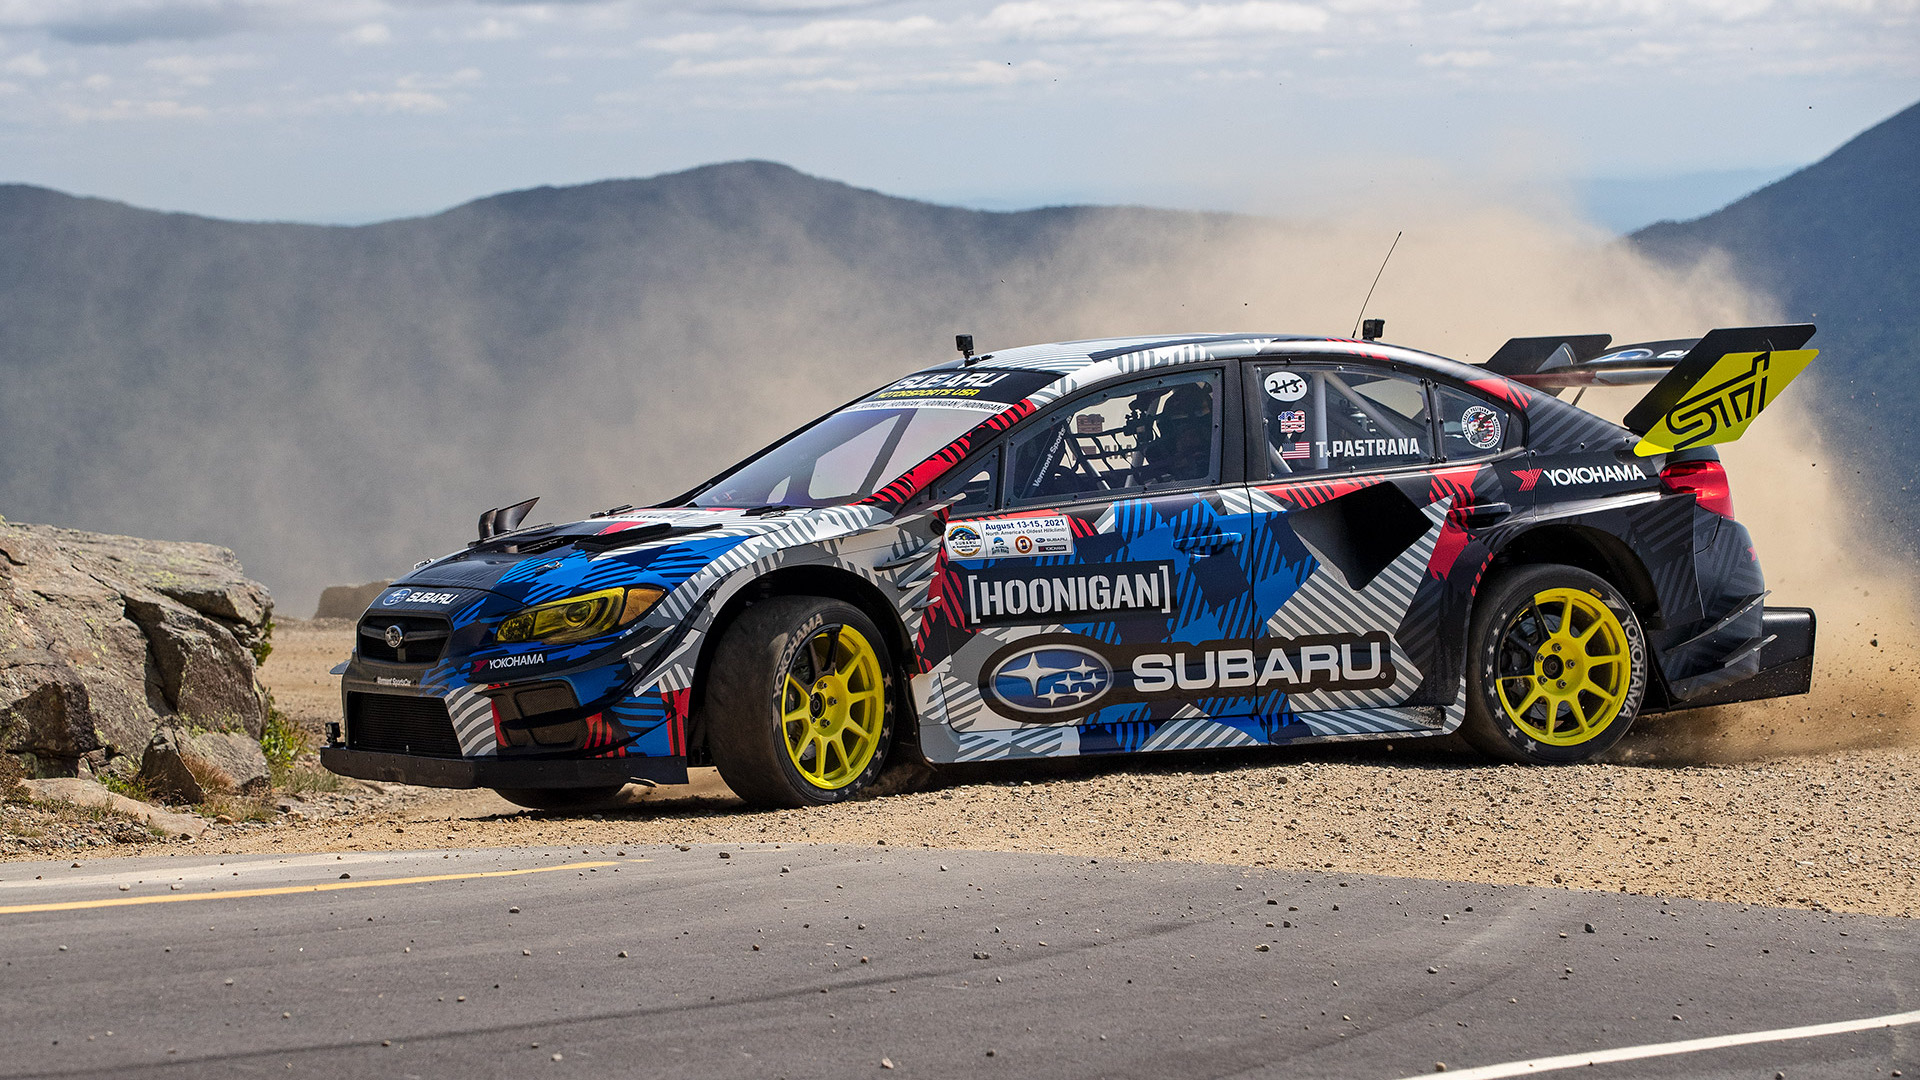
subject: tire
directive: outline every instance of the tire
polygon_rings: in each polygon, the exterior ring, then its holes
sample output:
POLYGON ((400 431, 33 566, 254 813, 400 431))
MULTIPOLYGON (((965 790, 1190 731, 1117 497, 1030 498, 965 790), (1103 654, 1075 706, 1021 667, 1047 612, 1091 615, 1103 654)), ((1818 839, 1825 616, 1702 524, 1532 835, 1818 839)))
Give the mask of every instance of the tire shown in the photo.
POLYGON ((508 788, 494 789, 499 796, 515 805, 534 810, 563 812, 599 809, 615 802, 626 784, 616 784, 579 788, 508 788))
POLYGON ((1590 760, 1612 747, 1627 733, 1642 703, 1647 679, 1647 652, 1640 623, 1622 594, 1611 583, 1586 571, 1562 564, 1520 566, 1490 581, 1478 598, 1470 621, 1466 714, 1460 733, 1472 745, 1494 758, 1530 764, 1570 764, 1590 760))
POLYGON ((775 597, 750 607, 731 624, 718 644, 708 679, 703 718, 709 752, 722 778, 745 802, 757 807, 800 808, 844 801, 871 787, 886 763, 893 736, 892 666, 885 637, 864 613, 844 602, 818 597, 775 597))

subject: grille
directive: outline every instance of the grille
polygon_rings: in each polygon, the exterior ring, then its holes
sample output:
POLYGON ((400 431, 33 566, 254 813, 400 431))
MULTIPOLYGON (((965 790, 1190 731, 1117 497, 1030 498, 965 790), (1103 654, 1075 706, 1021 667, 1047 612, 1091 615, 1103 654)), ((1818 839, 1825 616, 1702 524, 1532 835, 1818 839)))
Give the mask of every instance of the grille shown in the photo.
POLYGON ((362 618, 358 631, 358 645, 362 658, 388 662, 418 664, 436 662, 444 650, 451 631, 450 624, 446 619, 432 616, 372 613, 362 618), (385 640, 388 627, 400 627, 405 639, 399 647, 389 646, 385 640))
POLYGON ((438 698, 419 698, 396 695, 349 693, 347 708, 347 735, 349 748, 435 757, 461 757, 461 750, 444 701, 438 698))

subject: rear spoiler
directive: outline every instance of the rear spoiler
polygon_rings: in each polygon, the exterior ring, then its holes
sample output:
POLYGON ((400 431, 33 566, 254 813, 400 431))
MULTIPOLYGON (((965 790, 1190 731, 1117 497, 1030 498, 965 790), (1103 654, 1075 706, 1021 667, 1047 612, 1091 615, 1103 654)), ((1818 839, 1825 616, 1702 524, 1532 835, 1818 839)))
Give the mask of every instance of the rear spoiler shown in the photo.
POLYGON ((1654 385, 1626 416, 1623 425, 1643 438, 1634 451, 1642 457, 1736 440, 1756 416, 1817 356, 1818 350, 1801 348, 1816 332, 1813 323, 1714 329, 1702 338, 1637 343, 1608 351, 1609 334, 1511 339, 1484 364, 1489 370, 1534 388, 1557 390, 1567 387, 1654 385))

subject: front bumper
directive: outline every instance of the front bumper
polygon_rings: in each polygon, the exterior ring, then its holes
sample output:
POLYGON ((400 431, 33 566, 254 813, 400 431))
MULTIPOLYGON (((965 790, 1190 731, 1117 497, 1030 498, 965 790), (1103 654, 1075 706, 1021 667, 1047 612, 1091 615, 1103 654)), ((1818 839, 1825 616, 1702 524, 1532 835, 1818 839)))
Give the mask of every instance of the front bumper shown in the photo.
POLYGON ((687 782, 685 758, 636 757, 577 759, 536 759, 489 757, 443 758, 326 746, 320 752, 321 764, 329 771, 352 778, 446 788, 585 788, 637 781, 661 784, 683 784, 687 782))

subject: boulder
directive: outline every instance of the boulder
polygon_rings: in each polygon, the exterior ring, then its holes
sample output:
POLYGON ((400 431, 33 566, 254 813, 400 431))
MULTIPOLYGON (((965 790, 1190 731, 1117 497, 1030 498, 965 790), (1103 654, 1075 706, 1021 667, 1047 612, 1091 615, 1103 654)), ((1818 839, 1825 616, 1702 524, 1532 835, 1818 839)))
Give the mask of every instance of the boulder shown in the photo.
POLYGON ((188 764, 174 732, 163 728, 154 733, 144 752, 136 780, 155 796, 172 802, 197 804, 205 800, 207 790, 200 778, 188 764))
POLYGON ((340 619, 357 620, 391 583, 387 581, 376 581, 357 586, 341 585, 326 587, 321 593, 314 619, 340 619))
POLYGON ((255 739, 241 733, 203 731, 184 734, 178 739, 182 758, 199 779, 202 787, 253 794, 267 790, 271 783, 270 771, 260 743, 255 739))
POLYGON ((257 678, 255 655, 265 655, 273 605, 267 588, 247 578, 231 551, 206 544, 148 540, 0 521, 0 749, 18 755, 39 775, 72 776, 83 757, 100 766, 129 755, 139 760, 161 726, 241 733, 256 740, 264 728, 268 699, 257 678))
POLYGON ((103 808, 138 821, 169 836, 199 837, 208 826, 205 820, 193 815, 170 812, 117 794, 94 781, 81 778, 51 778, 23 781, 21 786, 27 790, 29 799, 39 803, 63 801, 82 806, 103 808))

